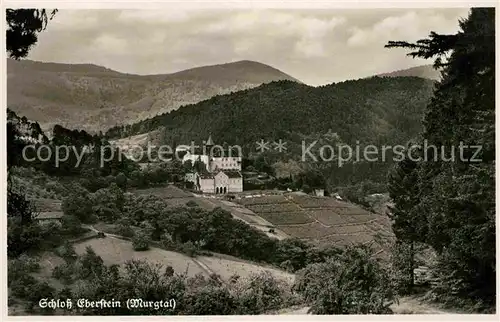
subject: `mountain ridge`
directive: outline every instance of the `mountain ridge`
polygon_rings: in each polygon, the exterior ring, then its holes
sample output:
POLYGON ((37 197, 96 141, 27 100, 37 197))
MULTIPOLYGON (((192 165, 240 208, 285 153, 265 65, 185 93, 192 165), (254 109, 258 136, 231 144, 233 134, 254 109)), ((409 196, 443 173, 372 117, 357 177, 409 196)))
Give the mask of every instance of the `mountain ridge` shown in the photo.
POLYGON ((39 122, 43 129, 47 129, 57 124, 70 128, 84 129, 90 132, 104 131, 115 125, 132 123, 174 110, 182 106, 192 104, 214 96, 251 88, 277 80, 301 81, 271 66, 258 62, 246 60, 222 64, 197 67, 169 74, 149 75, 126 74, 93 64, 71 64, 49 63, 26 60, 18 61, 7 59, 7 99, 8 107, 20 114, 39 122))
POLYGON ((437 81, 441 79, 441 75, 439 70, 434 69, 433 65, 427 64, 429 65, 424 65, 408 68, 380 74, 374 75, 380 77, 418 77, 425 78, 437 81))

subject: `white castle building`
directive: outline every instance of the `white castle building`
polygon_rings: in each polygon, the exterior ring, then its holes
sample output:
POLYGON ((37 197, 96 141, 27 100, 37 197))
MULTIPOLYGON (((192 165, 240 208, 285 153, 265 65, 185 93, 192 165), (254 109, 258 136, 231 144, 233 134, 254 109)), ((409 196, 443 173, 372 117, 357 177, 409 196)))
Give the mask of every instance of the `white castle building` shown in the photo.
POLYGON ((205 144, 206 154, 191 154, 189 151, 183 158, 183 163, 189 161, 194 165, 196 161, 202 161, 206 167, 205 172, 194 172, 186 174, 185 180, 194 183, 194 189, 205 193, 222 194, 243 192, 243 179, 241 173, 241 166, 242 160, 241 156, 234 157, 232 156, 225 156, 222 152, 222 156, 213 156, 212 152, 214 145, 211 135, 205 144))

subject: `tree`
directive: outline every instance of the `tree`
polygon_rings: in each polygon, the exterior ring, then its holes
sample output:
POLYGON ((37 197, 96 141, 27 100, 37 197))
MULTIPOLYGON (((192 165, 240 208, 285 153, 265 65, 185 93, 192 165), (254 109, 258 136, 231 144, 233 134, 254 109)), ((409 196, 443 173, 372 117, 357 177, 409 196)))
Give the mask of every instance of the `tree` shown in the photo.
POLYGON ((18 59, 26 57, 33 45, 35 45, 38 40, 38 33, 46 29, 49 20, 53 18, 57 11, 57 9, 53 10, 48 13, 46 9, 6 9, 6 16, 8 28, 6 33, 7 51, 10 58, 18 59))
POLYGON ((205 163, 199 159, 195 161, 192 168, 193 170, 199 173, 206 173, 207 171, 207 167, 205 163))
POLYGON ((135 232, 131 226, 130 222, 130 218, 126 217, 122 217, 116 222, 117 226, 117 234, 126 237, 130 238, 134 236, 135 232))
POLYGON ((115 181, 116 185, 120 188, 124 190, 126 189, 127 185, 127 180, 128 180, 126 176, 121 172, 116 176, 115 181))
POLYGON ((349 248, 341 255, 330 258, 325 262, 313 264, 298 272, 295 288, 311 306, 310 311, 314 314, 385 314, 392 313, 389 307, 395 299, 393 291, 388 274, 382 266, 373 257, 368 247, 358 247, 356 248, 349 248))
POLYGON ((426 221, 426 213, 416 211, 420 196, 417 183, 419 179, 417 162, 407 158, 397 164, 393 170, 389 173, 389 181, 388 188, 391 199, 393 200, 394 206, 390 207, 388 215, 392 222, 392 229, 398 239, 397 249, 398 254, 403 253, 408 256, 398 259, 408 260, 404 263, 397 262, 398 265, 402 265, 402 274, 407 276, 403 279, 406 288, 411 291, 414 285, 415 253, 414 247, 416 242, 422 241, 422 236, 426 235, 426 230, 427 226, 426 221))
POLYGON ((92 208, 94 204, 90 194, 87 190, 79 186, 75 186, 71 194, 67 197, 63 199, 62 205, 62 209, 65 215, 74 216, 83 223, 91 223, 95 221, 95 216, 92 214, 94 213, 92 208))
POLYGON ((39 248, 42 241, 43 235, 42 229, 39 224, 35 222, 29 223, 23 223, 19 217, 15 217, 13 218, 8 218, 7 225, 7 253, 9 257, 16 257, 25 252, 31 250, 39 248))
MULTIPOLYGON (((31 130, 31 135, 36 138, 42 134, 43 141, 45 144, 47 139, 43 134, 38 123, 30 123, 25 118, 21 119, 13 112, 8 109, 7 114, 8 121, 7 126, 7 156, 8 178, 7 212, 8 218, 8 256, 17 256, 23 252, 39 246, 42 236, 42 231, 38 223, 33 221, 35 214, 33 206, 22 193, 14 191, 11 182, 11 175, 10 171, 13 166, 22 164, 21 151, 25 144, 20 138, 19 123, 28 124, 31 130)), ((8 28, 6 33, 7 51, 10 57, 16 59, 26 57, 30 49, 37 42, 37 33, 41 31, 46 27, 48 20, 51 19, 57 10, 52 10, 50 18, 48 17, 45 9, 38 10, 26 9, 6 9, 6 15, 8 28)))
MULTIPOLYGON (((446 295, 454 294, 463 298, 481 300, 494 305, 496 280, 495 235, 495 43, 495 10, 491 8, 472 8, 467 19, 459 21, 460 31, 453 35, 440 35, 432 32, 429 37, 412 44, 405 42, 389 42, 388 47, 400 47, 414 50, 408 55, 424 58, 436 58, 434 66, 442 68, 442 79, 436 86, 433 97, 427 108, 423 123, 424 127, 421 140, 427 140, 428 145, 447 148, 446 162, 442 155, 430 150, 427 162, 418 162, 413 188, 404 194, 397 186, 405 186, 396 182, 391 183, 397 191, 396 211, 401 210, 395 221, 401 231, 400 235, 407 233, 419 241, 431 246, 438 254, 439 264, 435 272, 441 277, 439 291, 446 295), (471 159, 476 149, 459 150, 459 145, 481 146, 480 163, 471 159), (425 220, 409 220, 405 214, 426 214, 425 220)), ((413 176, 411 170, 402 177, 413 176)))
MULTIPOLYGON (((165 299, 174 299, 178 303, 185 303, 183 300, 186 289, 185 277, 173 275, 169 277, 161 264, 152 264, 145 261, 133 260, 125 262, 125 272, 120 280, 118 293, 107 293, 116 298, 116 294, 120 293, 122 299, 135 298, 140 298, 146 301, 165 301, 165 299)), ((186 306, 178 304, 178 308, 174 310, 170 308, 166 307, 156 309, 154 308, 136 308, 132 314, 151 315, 151 314, 164 315, 178 314, 186 306)))
POLYGON ((86 253, 81 257, 79 262, 81 263, 79 274, 81 279, 90 279, 97 278, 102 275, 105 269, 104 263, 101 257, 97 255, 93 249, 88 245, 86 248, 86 253))
POLYGON ((191 172, 193 169, 193 164, 192 160, 189 159, 187 160, 183 163, 183 167, 186 172, 191 172))
POLYGON ((80 221, 76 216, 72 215, 64 215, 61 220, 61 224, 62 232, 65 234, 72 236, 76 236, 80 234, 83 230, 81 226, 81 222, 80 221))
POLYGON ((100 219, 107 222, 111 222, 119 218, 124 210, 125 202, 125 197, 123 191, 113 182, 108 188, 100 189, 94 193, 90 195, 91 200, 93 205, 92 210, 100 219))

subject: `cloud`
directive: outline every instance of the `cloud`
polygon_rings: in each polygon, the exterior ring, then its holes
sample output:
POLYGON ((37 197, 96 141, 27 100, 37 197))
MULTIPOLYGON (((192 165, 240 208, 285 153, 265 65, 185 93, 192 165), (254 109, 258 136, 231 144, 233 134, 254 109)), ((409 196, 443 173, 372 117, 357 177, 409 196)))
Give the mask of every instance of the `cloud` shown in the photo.
POLYGON ((167 10, 61 10, 49 24, 48 28, 40 34, 39 41, 28 57, 35 60, 71 63, 93 63, 123 72, 139 74, 156 74, 173 72, 192 67, 248 59, 268 64, 305 82, 314 85, 367 76, 371 74, 405 68, 428 62, 423 62, 406 57, 404 51, 383 49, 388 40, 416 40, 427 36, 431 30, 444 33, 457 31, 459 18, 466 15, 467 9, 416 9, 296 10, 261 9, 257 10, 229 9, 186 9, 173 6, 167 10))
POLYGON ((96 48, 93 48, 103 52, 123 52, 128 50, 130 43, 124 39, 112 36, 113 35, 103 34, 96 38, 93 43, 96 48))
POLYGON ((146 23, 159 24, 168 24, 182 22, 187 21, 192 18, 197 11, 193 10, 187 10, 178 8, 171 10, 162 10, 158 11, 156 10, 152 10, 148 11, 144 10, 141 11, 132 9, 124 10, 120 12, 118 20, 124 23, 138 23, 142 24, 146 23))
POLYGON ((383 19, 369 28, 363 28, 353 27, 351 30, 352 35, 347 41, 348 46, 357 47, 370 46, 376 43, 386 43, 390 40, 403 40, 412 42, 427 37, 431 30, 441 33, 450 33, 455 32, 458 28, 457 19, 448 19, 442 14, 411 11, 399 16, 390 16, 383 19))
POLYGON ((305 57, 318 57, 325 56, 326 54, 323 44, 325 37, 331 33, 334 29, 344 23, 345 19, 341 17, 320 18, 312 16, 302 15, 293 12, 265 11, 254 11, 242 12, 226 17, 224 17, 205 26, 199 26, 198 33, 206 34, 211 36, 218 35, 224 35, 230 38, 236 39, 233 43, 235 52, 242 53, 244 49, 259 48, 258 43, 262 41, 261 38, 271 39, 275 42, 288 42, 293 52, 292 54, 305 57))

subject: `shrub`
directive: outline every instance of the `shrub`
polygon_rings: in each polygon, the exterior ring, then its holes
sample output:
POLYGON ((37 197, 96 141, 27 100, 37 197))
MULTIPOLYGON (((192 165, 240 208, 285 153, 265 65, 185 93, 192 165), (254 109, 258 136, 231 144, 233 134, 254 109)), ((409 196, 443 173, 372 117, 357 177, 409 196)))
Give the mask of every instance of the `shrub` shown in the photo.
POLYGON ((49 299, 53 298, 56 293, 55 289, 52 287, 46 282, 35 282, 32 286, 29 293, 26 298, 30 303, 28 305, 36 307, 38 307, 38 304, 41 298, 47 298, 49 299))
POLYGON ((94 205, 91 197, 88 191, 84 188, 78 185, 75 185, 71 195, 63 199, 62 205, 62 209, 65 215, 73 215, 77 217, 81 222, 86 223, 93 223, 96 219, 93 210, 94 205))
POLYGON ((134 237, 135 233, 131 226, 127 224, 121 224, 117 226, 116 232, 117 234, 122 236, 130 238, 134 237))
POLYGON ((61 221, 62 227, 61 225, 62 233, 72 236, 77 236, 81 234, 83 231, 80 220, 75 216, 71 215, 66 215, 62 217, 61 221))
POLYGON ((55 267, 52 272, 52 277, 62 281, 66 284, 70 284, 74 281, 73 274, 75 270, 75 269, 74 265, 66 263, 55 267))
POLYGON ((165 275, 171 277, 169 276, 173 276, 175 272, 172 266, 167 266, 165 269, 165 275))
POLYGON ((13 296, 18 297, 22 299, 27 299, 31 294, 34 287, 37 282, 34 277, 26 273, 22 274, 19 274, 15 280, 11 280, 9 284, 10 284, 10 288, 13 296))
POLYGON ((294 300, 288 285, 283 281, 277 279, 269 272, 265 271, 259 274, 255 274, 250 277, 249 281, 238 279, 233 283, 234 292, 237 300, 238 308, 236 314, 261 314, 267 311, 279 309, 291 305, 296 304, 294 300))
POLYGON ((140 233, 133 237, 132 242, 134 251, 144 251, 149 249, 149 239, 147 235, 143 233, 140 233))
POLYGON ((40 269, 39 258, 36 257, 32 257, 25 254, 22 254, 18 259, 18 260, 25 269, 29 272, 35 272, 39 270, 40 269))
POLYGON ((195 244, 190 241, 187 242, 179 245, 179 246, 178 250, 188 256, 193 257, 197 255, 199 250, 199 249, 195 244))
POLYGON ((127 178, 124 174, 120 172, 115 178, 115 182, 117 186, 123 189, 125 189, 127 185, 127 178))
POLYGON ((234 299, 226 288, 218 286, 205 286, 205 287, 197 289, 193 292, 188 292, 185 296, 183 303, 184 310, 183 314, 194 315, 229 315, 234 314, 235 306, 234 299))
POLYGON ((63 299, 69 299, 73 298, 73 293, 70 288, 66 287, 65 287, 59 291, 57 295, 58 295, 58 298, 63 299))
POLYGON ((40 243, 43 249, 51 249, 58 246, 62 244, 64 240, 62 233, 61 224, 57 222, 49 222, 49 223, 41 225, 42 235, 42 239, 40 243))
POLYGON ((188 207, 198 207, 198 205, 195 201, 191 200, 187 202, 186 205, 188 207))
POLYGON ((97 255, 93 249, 89 245, 86 249, 86 253, 81 256, 79 260, 75 269, 78 273, 81 279, 85 279, 96 276, 101 276, 105 268, 104 263, 101 257, 97 255))
POLYGON ((64 259, 68 262, 76 260, 78 256, 72 244, 68 242, 65 242, 65 244, 61 246, 56 249, 56 254, 64 259))
POLYGON ((382 266, 372 257, 372 253, 369 248, 359 246, 355 248, 349 248, 341 255, 330 258, 325 262, 310 265, 299 272, 295 288, 311 306, 312 314, 387 314, 392 313, 389 306, 395 298, 388 274, 382 266))

